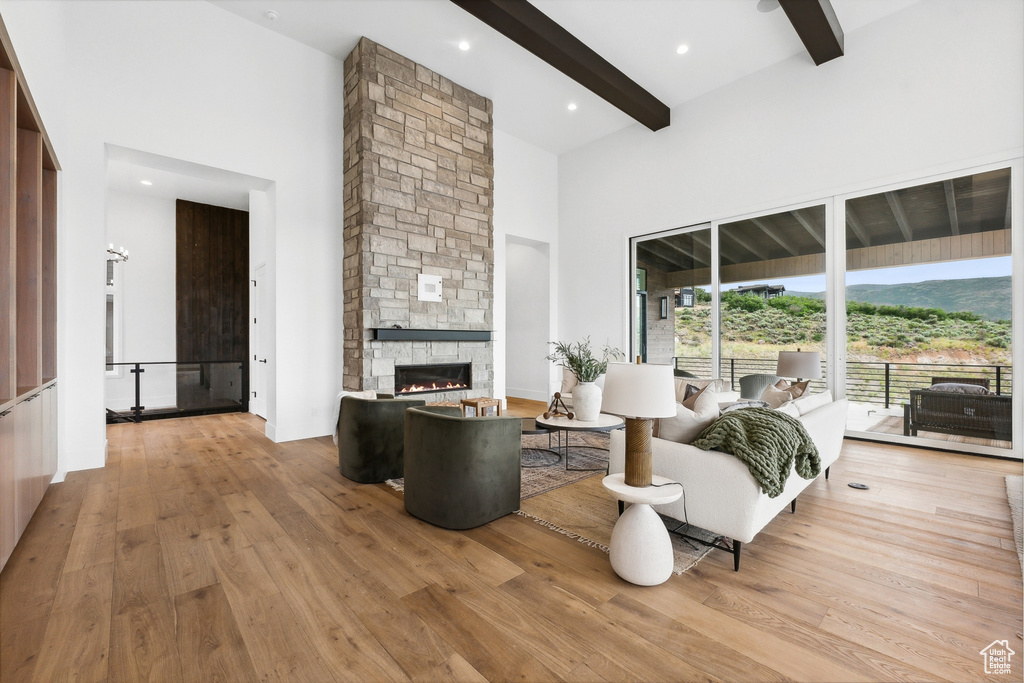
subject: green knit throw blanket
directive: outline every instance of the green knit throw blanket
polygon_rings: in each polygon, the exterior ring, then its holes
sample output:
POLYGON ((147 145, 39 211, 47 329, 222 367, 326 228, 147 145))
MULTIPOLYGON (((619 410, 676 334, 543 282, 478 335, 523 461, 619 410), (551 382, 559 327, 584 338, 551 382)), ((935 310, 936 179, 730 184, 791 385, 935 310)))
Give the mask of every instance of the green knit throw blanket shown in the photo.
POLYGON ((773 498, 781 495, 795 459, 796 471, 803 479, 813 479, 821 472, 821 463, 818 450, 800 421, 782 412, 769 408, 754 407, 734 410, 724 414, 702 431, 692 445, 704 450, 717 450, 732 454, 744 462, 764 493, 773 498))

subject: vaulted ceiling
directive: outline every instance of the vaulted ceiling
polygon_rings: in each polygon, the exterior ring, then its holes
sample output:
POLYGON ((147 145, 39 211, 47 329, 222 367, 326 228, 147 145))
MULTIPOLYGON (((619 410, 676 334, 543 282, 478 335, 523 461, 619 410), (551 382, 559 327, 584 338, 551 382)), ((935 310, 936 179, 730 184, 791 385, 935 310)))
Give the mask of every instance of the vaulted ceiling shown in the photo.
MULTIPOLYGON (((339 58, 345 58, 361 35, 368 37, 494 101, 496 128, 558 155, 637 123, 634 119, 448 0, 212 0, 213 4, 268 29, 339 58), (469 50, 459 49, 461 41, 469 44, 469 50)), ((816 67, 783 9, 760 13, 757 0, 532 0, 534 6, 671 109, 790 57, 805 60, 808 70, 816 67)), ((830 0, 839 23, 846 34, 921 0, 830 0)), ((855 42, 848 42, 847 52, 858 49, 855 42)))

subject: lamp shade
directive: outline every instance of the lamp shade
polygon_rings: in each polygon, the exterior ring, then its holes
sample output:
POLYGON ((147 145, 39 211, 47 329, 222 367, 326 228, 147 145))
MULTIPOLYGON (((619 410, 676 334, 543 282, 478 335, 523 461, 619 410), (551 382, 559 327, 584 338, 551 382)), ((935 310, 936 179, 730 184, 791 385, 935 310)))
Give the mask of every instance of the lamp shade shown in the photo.
POLYGON ((810 379, 817 379, 821 377, 820 354, 816 352, 788 351, 780 351, 779 354, 776 375, 780 377, 790 377, 810 379))
POLYGON ((603 392, 602 412, 630 417, 649 418, 674 417, 676 413, 674 377, 671 366, 621 363, 608 363, 603 392))

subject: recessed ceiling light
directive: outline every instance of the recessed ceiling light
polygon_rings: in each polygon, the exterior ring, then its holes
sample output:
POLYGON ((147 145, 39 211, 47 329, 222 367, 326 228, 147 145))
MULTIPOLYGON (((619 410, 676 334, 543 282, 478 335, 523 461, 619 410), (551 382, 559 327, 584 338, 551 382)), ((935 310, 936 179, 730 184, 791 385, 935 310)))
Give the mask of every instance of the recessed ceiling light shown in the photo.
POLYGON ((273 22, 277 20, 279 16, 278 12, 271 10, 267 10, 264 14, 265 18, 269 21, 273 22))
POLYGON ((147 180, 140 180, 141 184, 148 186, 151 186, 153 183, 151 181, 147 180))
POLYGON ((469 42, 467 41, 461 41, 458 45, 459 49, 463 51, 467 51, 469 50, 471 46, 469 42))
POLYGON ((687 53, 689 49, 688 45, 682 44, 678 46, 676 50, 677 54, 681 55, 687 53))
POLYGON ((759 0, 757 7, 758 12, 770 12, 778 9, 780 5, 778 0, 759 0))
POLYGON ((568 110, 570 111, 574 111, 577 109, 577 105, 574 103, 569 103, 568 106, 568 110))

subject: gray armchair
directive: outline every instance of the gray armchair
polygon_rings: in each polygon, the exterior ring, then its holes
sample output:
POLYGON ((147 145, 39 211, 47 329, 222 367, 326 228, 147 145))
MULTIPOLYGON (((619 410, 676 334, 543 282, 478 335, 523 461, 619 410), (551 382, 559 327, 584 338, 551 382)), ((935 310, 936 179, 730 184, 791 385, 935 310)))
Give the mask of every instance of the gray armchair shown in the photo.
POLYGON ((437 526, 450 529, 466 529, 476 527, 515 511, 520 505, 520 471, 522 419, 518 417, 462 417, 457 408, 426 407, 408 409, 405 416, 404 503, 409 514, 437 526))
POLYGON ((338 443, 339 469, 345 478, 361 483, 376 483, 403 476, 404 444, 404 413, 407 408, 425 406, 425 400, 384 398, 369 399, 345 395, 341 400, 338 424, 338 443))
POLYGON ((781 378, 775 375, 763 374, 752 374, 741 377, 739 381, 740 387, 740 399, 756 400, 760 398, 766 387, 776 384, 781 378))

